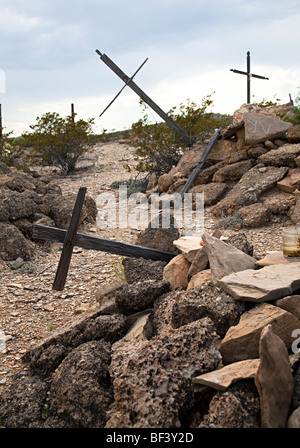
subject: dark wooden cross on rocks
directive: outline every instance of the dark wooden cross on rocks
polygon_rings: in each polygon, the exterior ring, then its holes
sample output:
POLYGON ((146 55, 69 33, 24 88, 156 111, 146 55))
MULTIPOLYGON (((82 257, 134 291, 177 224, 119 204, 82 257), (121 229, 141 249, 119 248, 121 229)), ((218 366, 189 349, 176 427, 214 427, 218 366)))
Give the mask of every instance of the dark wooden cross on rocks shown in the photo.
POLYGON ((77 233, 87 188, 82 186, 79 190, 71 218, 70 224, 67 230, 41 225, 35 225, 33 235, 35 239, 50 240, 48 241, 63 243, 62 251, 53 286, 53 290, 62 291, 64 288, 71 260, 73 249, 76 246, 89 250, 95 250, 123 256, 134 257, 155 260, 170 261, 176 254, 155 249, 119 242, 78 233, 77 233))
POLYGON ((247 103, 250 104, 251 102, 250 87, 250 83, 251 77, 254 78, 269 80, 269 78, 265 77, 260 75, 252 74, 250 70, 250 51, 248 51, 247 54, 247 70, 246 72, 234 69, 230 69, 230 71, 231 71, 238 74, 246 75, 247 77, 247 103))

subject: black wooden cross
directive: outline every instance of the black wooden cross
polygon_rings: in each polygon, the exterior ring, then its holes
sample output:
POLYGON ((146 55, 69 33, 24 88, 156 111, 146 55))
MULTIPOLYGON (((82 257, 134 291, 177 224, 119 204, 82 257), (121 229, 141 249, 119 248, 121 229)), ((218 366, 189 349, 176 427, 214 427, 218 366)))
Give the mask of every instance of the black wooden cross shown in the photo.
POLYGON ((42 225, 35 225, 33 236, 36 239, 49 240, 49 241, 63 243, 63 247, 53 286, 53 290, 62 291, 64 288, 70 264, 74 245, 89 250, 95 250, 123 256, 148 259, 153 260, 160 260, 169 262, 176 254, 146 247, 95 237, 88 235, 77 233, 77 231, 80 220, 83 205, 86 192, 86 188, 82 186, 79 190, 73 211, 70 223, 68 230, 61 229, 42 225))
MULTIPOLYGON (((130 78, 106 55, 101 53, 98 49, 96 52, 100 57, 101 60, 118 76, 125 82, 123 89, 119 92, 113 100, 107 107, 105 110, 108 108, 121 92, 127 85, 149 106, 170 126, 177 132, 181 134, 182 137, 190 147, 194 144, 196 139, 192 137, 186 132, 170 117, 166 113, 133 81, 133 77, 135 74, 130 78)), ((101 115, 105 112, 103 111, 101 115)), ((145 61, 142 65, 144 65, 145 61)))
POLYGON ((238 74, 242 74, 247 76, 247 103, 249 104, 251 103, 250 88, 250 81, 251 77, 261 79, 269 80, 269 78, 265 77, 260 75, 252 74, 250 70, 250 53, 248 50, 247 55, 247 72, 242 71, 234 69, 230 69, 230 71, 231 71, 238 74))

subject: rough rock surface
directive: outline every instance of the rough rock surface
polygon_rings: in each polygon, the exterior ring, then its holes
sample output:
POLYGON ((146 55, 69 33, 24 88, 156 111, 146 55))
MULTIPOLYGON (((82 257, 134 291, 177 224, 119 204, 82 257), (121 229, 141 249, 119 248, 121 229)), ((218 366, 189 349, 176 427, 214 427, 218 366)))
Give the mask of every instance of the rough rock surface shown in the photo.
POLYGON ((110 344, 103 341, 91 341, 81 345, 72 351, 61 363, 54 373, 52 377, 48 400, 50 412, 56 414, 56 416, 66 422, 67 427, 79 428, 104 427, 106 423, 106 412, 113 399, 113 395, 108 368, 110 361, 110 344))
POLYGON ((124 372, 114 380, 114 403, 108 414, 107 428, 137 428, 148 427, 164 428, 181 426, 180 418, 182 413, 193 406, 194 398, 191 380, 192 377, 215 367, 221 358, 214 342, 216 336, 212 320, 204 318, 175 330, 170 334, 155 338, 136 352, 134 356, 130 359, 124 372), (139 376, 135 375, 138 370, 139 376))
POLYGON ((294 388, 294 380, 286 346, 282 340, 273 333, 271 325, 269 325, 262 330, 260 338, 259 351, 260 363, 255 378, 255 382, 260 396, 261 418, 261 428, 285 428, 288 416, 294 388))

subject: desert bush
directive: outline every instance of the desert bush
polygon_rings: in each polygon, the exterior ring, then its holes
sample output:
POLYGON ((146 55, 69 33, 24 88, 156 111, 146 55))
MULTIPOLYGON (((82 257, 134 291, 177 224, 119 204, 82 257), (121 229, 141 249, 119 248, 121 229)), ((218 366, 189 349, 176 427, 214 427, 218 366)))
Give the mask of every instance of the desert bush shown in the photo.
MULTIPOLYGON (((141 99, 140 103, 143 109, 143 115, 141 119, 132 125, 131 143, 136 147, 136 157, 137 163, 136 168, 138 171, 151 172, 155 172, 159 175, 169 171, 172 167, 177 164, 183 152, 189 148, 187 143, 185 142, 180 134, 176 132, 166 122, 159 122, 151 123, 148 114, 148 108, 141 99)), ((227 115, 216 114, 207 110, 213 105, 212 94, 209 94, 202 99, 201 106, 188 98, 187 102, 174 107, 168 112, 168 116, 181 126, 189 135, 199 141, 203 141, 209 137, 215 130, 221 126, 226 126, 231 123, 231 117, 227 115)))
POLYGON ((18 163, 16 163, 20 156, 22 152, 22 148, 10 137, 12 133, 12 132, 8 133, 3 133, 1 137, 0 138, 0 162, 4 163, 9 166, 18 166, 18 163))
POLYGON ((93 118, 86 121, 81 119, 74 122, 70 115, 65 118, 61 118, 58 113, 47 113, 37 118, 37 123, 30 126, 33 131, 22 134, 24 144, 33 148, 31 157, 42 164, 57 166, 61 168, 63 172, 68 173, 72 172, 75 168, 78 161, 87 151, 93 145, 92 130, 93 118))

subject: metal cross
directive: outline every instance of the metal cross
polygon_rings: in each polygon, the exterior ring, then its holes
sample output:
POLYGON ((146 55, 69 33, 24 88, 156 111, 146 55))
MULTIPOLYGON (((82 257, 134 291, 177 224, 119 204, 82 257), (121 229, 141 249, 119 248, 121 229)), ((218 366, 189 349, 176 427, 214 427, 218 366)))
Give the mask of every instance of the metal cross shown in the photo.
POLYGON ((250 81, 251 77, 261 79, 269 80, 269 78, 260 75, 252 74, 250 71, 250 53, 248 50, 247 55, 247 72, 242 71, 234 69, 231 69, 229 70, 235 73, 242 74, 247 76, 247 103, 249 104, 251 103, 250 94, 250 81))

